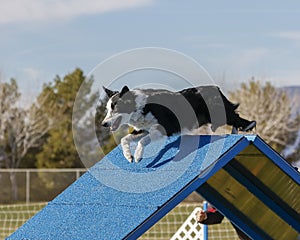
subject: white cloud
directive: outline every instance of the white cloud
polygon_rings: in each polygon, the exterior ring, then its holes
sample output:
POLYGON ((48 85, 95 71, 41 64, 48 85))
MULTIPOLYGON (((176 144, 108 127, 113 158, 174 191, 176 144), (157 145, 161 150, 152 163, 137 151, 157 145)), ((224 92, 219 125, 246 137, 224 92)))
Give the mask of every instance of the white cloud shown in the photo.
POLYGON ((300 42, 300 31, 283 31, 285 32, 280 32, 273 34, 274 36, 286 39, 288 40, 300 42))
POLYGON ((26 21, 41 21, 65 18, 70 18, 82 15, 92 14, 96 14, 123 9, 144 6, 152 3, 153 0, 83 0, 63 0, 65 1, 57 0, 21 0, 23 1, 15 0, 0 0, 0 7, 1 11, 0 18, 0 24, 7 23, 12 23, 26 21))
POLYGON ((27 76, 29 79, 33 79, 35 80, 41 75, 43 75, 40 73, 42 72, 37 69, 28 67, 29 68, 24 68, 23 71, 27 76))
POLYGON ((38 93, 42 88, 44 82, 49 79, 49 78, 46 73, 41 70, 31 67, 26 67, 28 68, 23 68, 19 73, 17 77, 17 81, 21 91, 27 95, 32 96, 36 96, 38 93))
POLYGON ((279 87, 285 86, 300 85, 300 72, 297 67, 297 63, 292 65, 295 61, 289 58, 290 55, 279 51, 275 51, 271 49, 260 47, 256 47, 258 48, 242 49, 234 52, 230 55, 215 60, 214 65, 220 67, 215 76, 220 85, 227 85, 224 87, 230 89, 234 86, 238 86, 242 82, 248 81, 252 77, 261 81, 270 81, 274 86, 279 87))
POLYGON ((287 71, 277 71, 271 74, 270 81, 276 86, 280 86, 278 87, 285 86, 299 86, 300 84, 300 71, 294 70, 295 71, 291 70, 290 71, 286 70, 287 71))
POLYGON ((254 66, 258 65, 262 60, 262 59, 268 55, 269 51, 268 49, 264 48, 253 48, 251 49, 246 49, 239 52, 234 56, 234 60, 233 63, 236 68, 245 69, 250 69, 254 66))

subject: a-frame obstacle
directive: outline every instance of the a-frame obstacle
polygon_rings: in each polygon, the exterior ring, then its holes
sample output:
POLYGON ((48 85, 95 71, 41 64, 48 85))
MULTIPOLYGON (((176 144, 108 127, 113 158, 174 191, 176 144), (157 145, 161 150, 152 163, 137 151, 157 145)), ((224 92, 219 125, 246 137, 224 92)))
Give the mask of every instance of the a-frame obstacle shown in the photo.
MULTIPOLYGON (((168 138, 163 148, 154 156, 145 158, 139 163, 128 163, 122 155, 120 147, 116 148, 61 194, 8 238, 9 239, 114 239, 136 239, 140 236, 172 209, 194 191, 198 192, 248 235, 254 239, 299 239, 300 225, 300 174, 256 135, 227 135, 225 136, 188 136, 168 138)), ((150 144, 147 151, 153 152, 157 151, 150 144)))

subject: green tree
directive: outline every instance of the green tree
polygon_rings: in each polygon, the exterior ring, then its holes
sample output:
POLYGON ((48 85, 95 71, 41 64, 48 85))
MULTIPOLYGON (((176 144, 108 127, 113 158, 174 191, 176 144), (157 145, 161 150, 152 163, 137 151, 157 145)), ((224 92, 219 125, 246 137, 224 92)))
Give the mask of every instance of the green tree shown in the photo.
MULTIPOLYGON (((83 166, 77 153, 73 139, 72 128, 72 113, 73 115, 73 121, 80 121, 76 114, 76 109, 73 114, 73 107, 76 96, 80 98, 79 101, 81 103, 79 107, 81 111, 88 111, 99 97, 98 93, 91 93, 91 87, 93 83, 93 78, 86 79, 81 69, 77 69, 62 79, 58 76, 56 78, 53 86, 51 83, 44 86, 44 88, 38 99, 47 97, 47 102, 44 106, 44 110, 51 118, 56 119, 56 127, 52 129, 47 133, 47 137, 41 151, 37 156, 37 168, 53 168, 76 167, 81 167, 83 166), (81 96, 77 96, 78 90, 82 85, 85 90, 81 96), (60 117, 56 117, 58 113, 60 117)), ((85 122, 82 127, 89 131, 89 123, 85 122)))
POLYGON ((230 98, 233 102, 237 102, 241 103, 239 109, 240 115, 248 119, 255 120, 257 121, 256 133, 277 151, 280 153, 290 144, 295 140, 299 129, 300 119, 292 117, 293 114, 292 109, 292 99, 290 99, 285 91, 276 88, 269 82, 263 84, 253 78, 247 83, 243 83, 240 88, 235 91, 230 93, 230 98))

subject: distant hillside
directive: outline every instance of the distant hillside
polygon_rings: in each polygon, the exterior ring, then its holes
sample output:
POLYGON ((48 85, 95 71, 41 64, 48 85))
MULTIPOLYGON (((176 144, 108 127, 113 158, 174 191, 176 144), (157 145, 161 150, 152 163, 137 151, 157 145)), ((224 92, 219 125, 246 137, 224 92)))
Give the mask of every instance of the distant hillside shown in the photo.
POLYGON ((292 86, 284 87, 282 88, 288 91, 292 94, 298 94, 299 96, 300 92, 300 85, 298 86, 292 86))

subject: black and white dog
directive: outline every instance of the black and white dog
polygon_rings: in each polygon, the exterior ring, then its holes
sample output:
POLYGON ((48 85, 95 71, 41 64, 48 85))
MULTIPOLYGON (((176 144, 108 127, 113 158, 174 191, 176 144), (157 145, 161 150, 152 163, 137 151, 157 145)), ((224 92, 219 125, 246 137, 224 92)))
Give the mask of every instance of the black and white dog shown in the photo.
POLYGON ((130 162, 134 161, 130 150, 130 144, 133 140, 138 142, 134 155, 135 162, 139 162, 143 155, 144 147, 151 142, 165 135, 170 136, 174 134, 190 132, 206 124, 210 124, 213 131, 219 127, 226 124, 232 126, 234 129, 242 131, 251 131, 256 125, 256 121, 249 121, 240 117, 236 111, 239 104, 233 104, 226 98, 217 86, 202 86, 194 88, 190 88, 177 92, 172 92, 167 90, 147 89, 137 89, 131 90, 125 85, 120 92, 107 89, 103 87, 109 99, 107 103, 107 113, 102 123, 103 127, 110 127, 111 131, 116 131, 121 126, 126 124, 133 127, 134 131, 121 139, 121 144, 125 158, 130 162))

